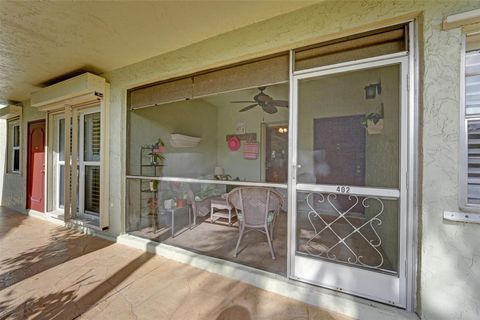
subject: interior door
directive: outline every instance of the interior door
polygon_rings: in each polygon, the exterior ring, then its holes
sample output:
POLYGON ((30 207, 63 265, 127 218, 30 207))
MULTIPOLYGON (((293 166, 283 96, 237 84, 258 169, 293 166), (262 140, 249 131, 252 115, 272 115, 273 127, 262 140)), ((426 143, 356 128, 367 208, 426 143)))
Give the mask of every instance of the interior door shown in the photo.
POLYGON ((293 108, 290 121, 293 132, 291 137, 293 144, 291 162, 293 167, 290 194, 292 214, 292 246, 290 261, 290 274, 292 278, 402 307, 406 306, 406 180, 407 156, 406 152, 407 136, 407 102, 406 95, 407 57, 400 57, 317 71, 303 71, 293 77, 293 108))
POLYGON ((266 182, 279 183, 286 183, 288 179, 288 124, 282 125, 270 125, 266 127, 265 165, 266 171, 266 182))
POLYGON ((27 163, 28 167, 27 174, 27 209, 32 209, 40 212, 44 212, 45 196, 44 188, 45 168, 45 120, 29 123, 28 128, 28 151, 27 163))

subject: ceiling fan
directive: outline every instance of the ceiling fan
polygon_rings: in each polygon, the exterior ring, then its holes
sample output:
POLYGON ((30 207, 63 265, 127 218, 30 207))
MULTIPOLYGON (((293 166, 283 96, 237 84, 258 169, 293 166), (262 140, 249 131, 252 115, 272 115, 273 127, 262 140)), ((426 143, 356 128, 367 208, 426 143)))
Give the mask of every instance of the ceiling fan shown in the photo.
POLYGON ((244 112, 249 110, 257 106, 260 106, 264 112, 271 114, 278 112, 277 107, 283 107, 288 108, 288 101, 282 100, 275 100, 271 97, 263 92, 267 87, 259 87, 260 92, 253 97, 253 101, 232 101, 232 103, 253 103, 241 109, 239 112, 244 112))

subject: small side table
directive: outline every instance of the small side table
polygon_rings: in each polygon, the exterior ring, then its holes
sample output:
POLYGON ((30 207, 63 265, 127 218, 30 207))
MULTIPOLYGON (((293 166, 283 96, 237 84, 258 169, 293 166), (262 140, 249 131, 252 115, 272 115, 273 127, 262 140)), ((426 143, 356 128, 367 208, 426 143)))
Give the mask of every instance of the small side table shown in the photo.
POLYGON ((189 228, 192 227, 192 211, 190 205, 188 205, 182 208, 163 209, 160 209, 160 212, 164 212, 170 215, 171 219, 171 234, 172 238, 189 228), (181 212, 182 210, 183 209, 187 210, 188 214, 189 224, 181 230, 180 231, 182 232, 175 233, 175 216, 181 212))
POLYGON ((236 214, 231 206, 227 203, 226 199, 225 199, 221 197, 211 198, 211 204, 210 217, 211 223, 213 223, 220 218, 223 218, 228 219, 229 226, 233 225, 232 224, 232 217, 236 217, 236 214), (216 218, 218 219, 213 219, 216 218))

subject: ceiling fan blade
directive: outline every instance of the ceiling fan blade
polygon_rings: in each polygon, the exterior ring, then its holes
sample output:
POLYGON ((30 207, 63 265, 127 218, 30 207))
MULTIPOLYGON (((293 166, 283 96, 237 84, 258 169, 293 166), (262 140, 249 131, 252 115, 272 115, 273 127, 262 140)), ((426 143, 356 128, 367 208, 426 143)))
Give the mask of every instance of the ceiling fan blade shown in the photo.
POLYGON ((239 112, 242 112, 247 111, 257 106, 259 104, 255 103, 253 104, 248 106, 241 109, 239 112))
POLYGON ((231 101, 231 103, 256 103, 256 101, 231 101))
POLYGON ((276 107, 272 105, 268 104, 264 104, 266 105, 262 105, 262 109, 267 113, 272 114, 276 113, 278 111, 276 107))
POLYGON ((284 100, 274 100, 270 103, 272 104, 279 107, 288 107, 288 101, 284 100))

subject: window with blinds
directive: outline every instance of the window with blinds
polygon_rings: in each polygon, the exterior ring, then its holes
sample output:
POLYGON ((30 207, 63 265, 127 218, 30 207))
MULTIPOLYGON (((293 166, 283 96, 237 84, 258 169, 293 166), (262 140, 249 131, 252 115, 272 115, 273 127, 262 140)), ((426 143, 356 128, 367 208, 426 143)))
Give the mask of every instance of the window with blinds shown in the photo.
POLYGON ((85 144, 84 149, 84 161, 100 161, 100 113, 92 113, 84 116, 84 140, 85 144))
POLYGON ((98 214, 100 206, 100 143, 101 139, 100 120, 100 112, 85 114, 84 119, 84 146, 83 163, 80 164, 85 168, 80 171, 84 172, 84 191, 85 197, 84 201, 85 211, 91 213, 98 214))
POLYGON ((7 170, 10 173, 19 173, 20 171, 20 121, 17 117, 16 119, 8 120, 7 141, 7 161, 8 165, 7 170))
POLYGON ((85 210, 91 213, 99 214, 100 205, 100 166, 85 166, 85 210))
POLYGON ((465 94, 464 99, 465 103, 464 110, 465 119, 464 120, 466 136, 465 142, 466 146, 465 172, 462 174, 464 183, 464 189, 466 186, 466 191, 463 198, 464 205, 471 206, 480 206, 480 48, 477 34, 472 36, 467 36, 467 51, 465 57, 465 94))

